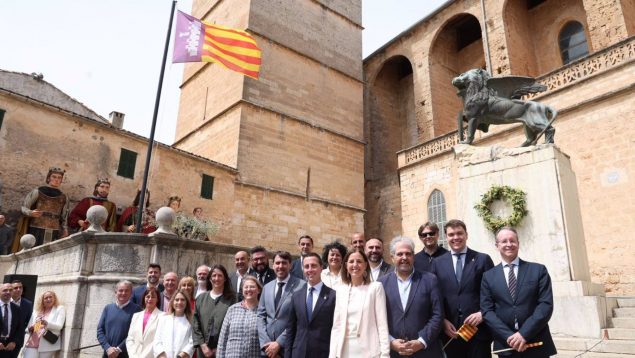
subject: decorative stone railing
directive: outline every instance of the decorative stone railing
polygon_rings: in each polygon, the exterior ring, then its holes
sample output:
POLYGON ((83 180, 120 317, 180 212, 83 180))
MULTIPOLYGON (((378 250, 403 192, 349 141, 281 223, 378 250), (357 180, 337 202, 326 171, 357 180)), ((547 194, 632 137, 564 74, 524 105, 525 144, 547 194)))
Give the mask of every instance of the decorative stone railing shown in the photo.
POLYGON ((549 93, 569 86, 580 80, 581 80, 635 60, 635 37, 631 37, 610 47, 573 62, 537 78, 537 81, 547 86, 547 91, 537 94, 527 96, 526 98, 532 98, 544 96, 549 93))
POLYGON ((169 233, 159 233, 151 237, 142 234, 83 232, 69 237, 10 255, 0 256, 0 271, 4 274, 19 274, 38 275, 36 298, 46 290, 54 290, 66 310, 66 321, 62 336, 62 352, 58 356, 69 357, 101 357, 103 352, 97 344, 96 329, 101 312, 106 304, 114 302, 114 286, 119 280, 126 279, 136 284, 144 282, 147 265, 153 261, 160 264, 164 273, 171 271, 176 272, 180 278, 185 275, 194 276, 196 268, 202 264, 222 264, 229 269, 233 267, 233 255, 243 248, 197 240, 180 239, 169 233))
MULTIPOLYGON (((599 74, 613 68, 635 61, 635 36, 625 40, 591 55, 571 63, 539 77, 537 81, 547 86, 547 91, 538 94, 524 97, 528 99, 545 96, 551 93, 568 87, 579 81, 599 74)), ((427 159, 448 151, 459 142, 458 132, 454 131, 445 135, 404 150, 398 152, 398 167, 401 168, 427 159)))

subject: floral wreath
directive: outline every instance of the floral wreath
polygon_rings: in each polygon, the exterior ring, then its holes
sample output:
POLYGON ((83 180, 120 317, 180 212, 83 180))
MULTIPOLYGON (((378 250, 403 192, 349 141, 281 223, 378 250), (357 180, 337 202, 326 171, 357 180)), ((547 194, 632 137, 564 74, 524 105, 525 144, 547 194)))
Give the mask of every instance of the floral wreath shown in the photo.
POLYGON ((489 191, 482 195, 480 203, 476 204, 474 208, 485 223, 487 228, 494 233, 504 226, 517 226, 529 212, 526 208, 526 193, 521 190, 513 188, 509 186, 492 186, 489 191), (505 218, 494 216, 489 206, 496 200, 506 200, 511 206, 513 211, 511 215, 505 218))

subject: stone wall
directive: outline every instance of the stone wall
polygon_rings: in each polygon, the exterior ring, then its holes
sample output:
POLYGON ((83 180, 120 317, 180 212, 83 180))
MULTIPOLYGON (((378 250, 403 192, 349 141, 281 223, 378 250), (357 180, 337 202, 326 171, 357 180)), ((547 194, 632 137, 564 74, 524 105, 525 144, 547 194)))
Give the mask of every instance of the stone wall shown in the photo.
POLYGON ((231 270, 235 252, 244 248, 175 238, 149 238, 141 234, 102 234, 80 233, 61 240, 12 255, 0 257, 0 272, 7 274, 38 274, 37 298, 48 289, 54 291, 66 309, 66 324, 61 336, 62 348, 61 357, 101 357, 102 351, 100 347, 82 348, 97 345, 96 330, 99 318, 104 307, 108 304, 114 302, 114 287, 119 280, 127 279, 138 285, 144 282, 147 265, 152 262, 161 264, 163 273, 174 271, 181 277, 188 275, 194 277, 196 268, 202 264, 221 264, 231 270))

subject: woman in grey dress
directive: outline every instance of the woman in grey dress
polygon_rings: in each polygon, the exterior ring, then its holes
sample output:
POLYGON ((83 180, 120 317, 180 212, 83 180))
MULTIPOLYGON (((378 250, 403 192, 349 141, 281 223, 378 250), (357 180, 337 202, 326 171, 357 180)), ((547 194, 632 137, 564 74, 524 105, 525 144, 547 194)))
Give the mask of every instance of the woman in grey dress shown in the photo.
POLYGON ((217 352, 217 358, 259 358, 261 351, 259 345, 257 323, 257 309, 259 301, 258 298, 262 290, 262 286, 258 280, 252 276, 246 276, 242 281, 242 291, 244 300, 231 306, 227 312, 221 329, 217 352))
POLYGON ((236 295, 232 288, 226 269, 221 265, 213 265, 209 273, 207 280, 207 285, 208 291, 198 296, 195 305, 195 310, 193 322, 193 336, 194 346, 197 347, 197 358, 203 358, 216 357, 217 344, 220 330, 226 313, 229 307, 234 304, 236 295))

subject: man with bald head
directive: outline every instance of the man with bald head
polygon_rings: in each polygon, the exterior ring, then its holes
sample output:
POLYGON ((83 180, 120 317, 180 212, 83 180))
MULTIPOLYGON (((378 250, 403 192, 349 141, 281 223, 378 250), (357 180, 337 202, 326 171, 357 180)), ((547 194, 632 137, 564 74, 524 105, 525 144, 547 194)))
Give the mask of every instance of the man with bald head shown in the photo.
POLYGON ((365 247, 366 240, 364 234, 364 233, 357 232, 351 235, 351 250, 358 250, 363 252, 365 247))
POLYGON ((15 349, 18 347, 22 346, 24 334, 24 325, 21 318, 20 309, 15 303, 11 302, 12 294, 12 283, 4 283, 0 288, 0 357, 10 357, 17 356, 15 349))
POLYGON ((169 307, 169 303, 173 295, 178 289, 178 275, 174 272, 169 272, 164 275, 163 282, 164 290, 161 295, 162 296, 161 305, 159 308, 166 312, 167 312, 169 307))
POLYGON ((243 299, 241 283, 243 278, 247 274, 249 267, 250 255, 245 251, 240 250, 235 254, 234 259, 236 270, 230 274, 230 280, 232 287, 237 294, 238 298, 238 302, 243 299))

